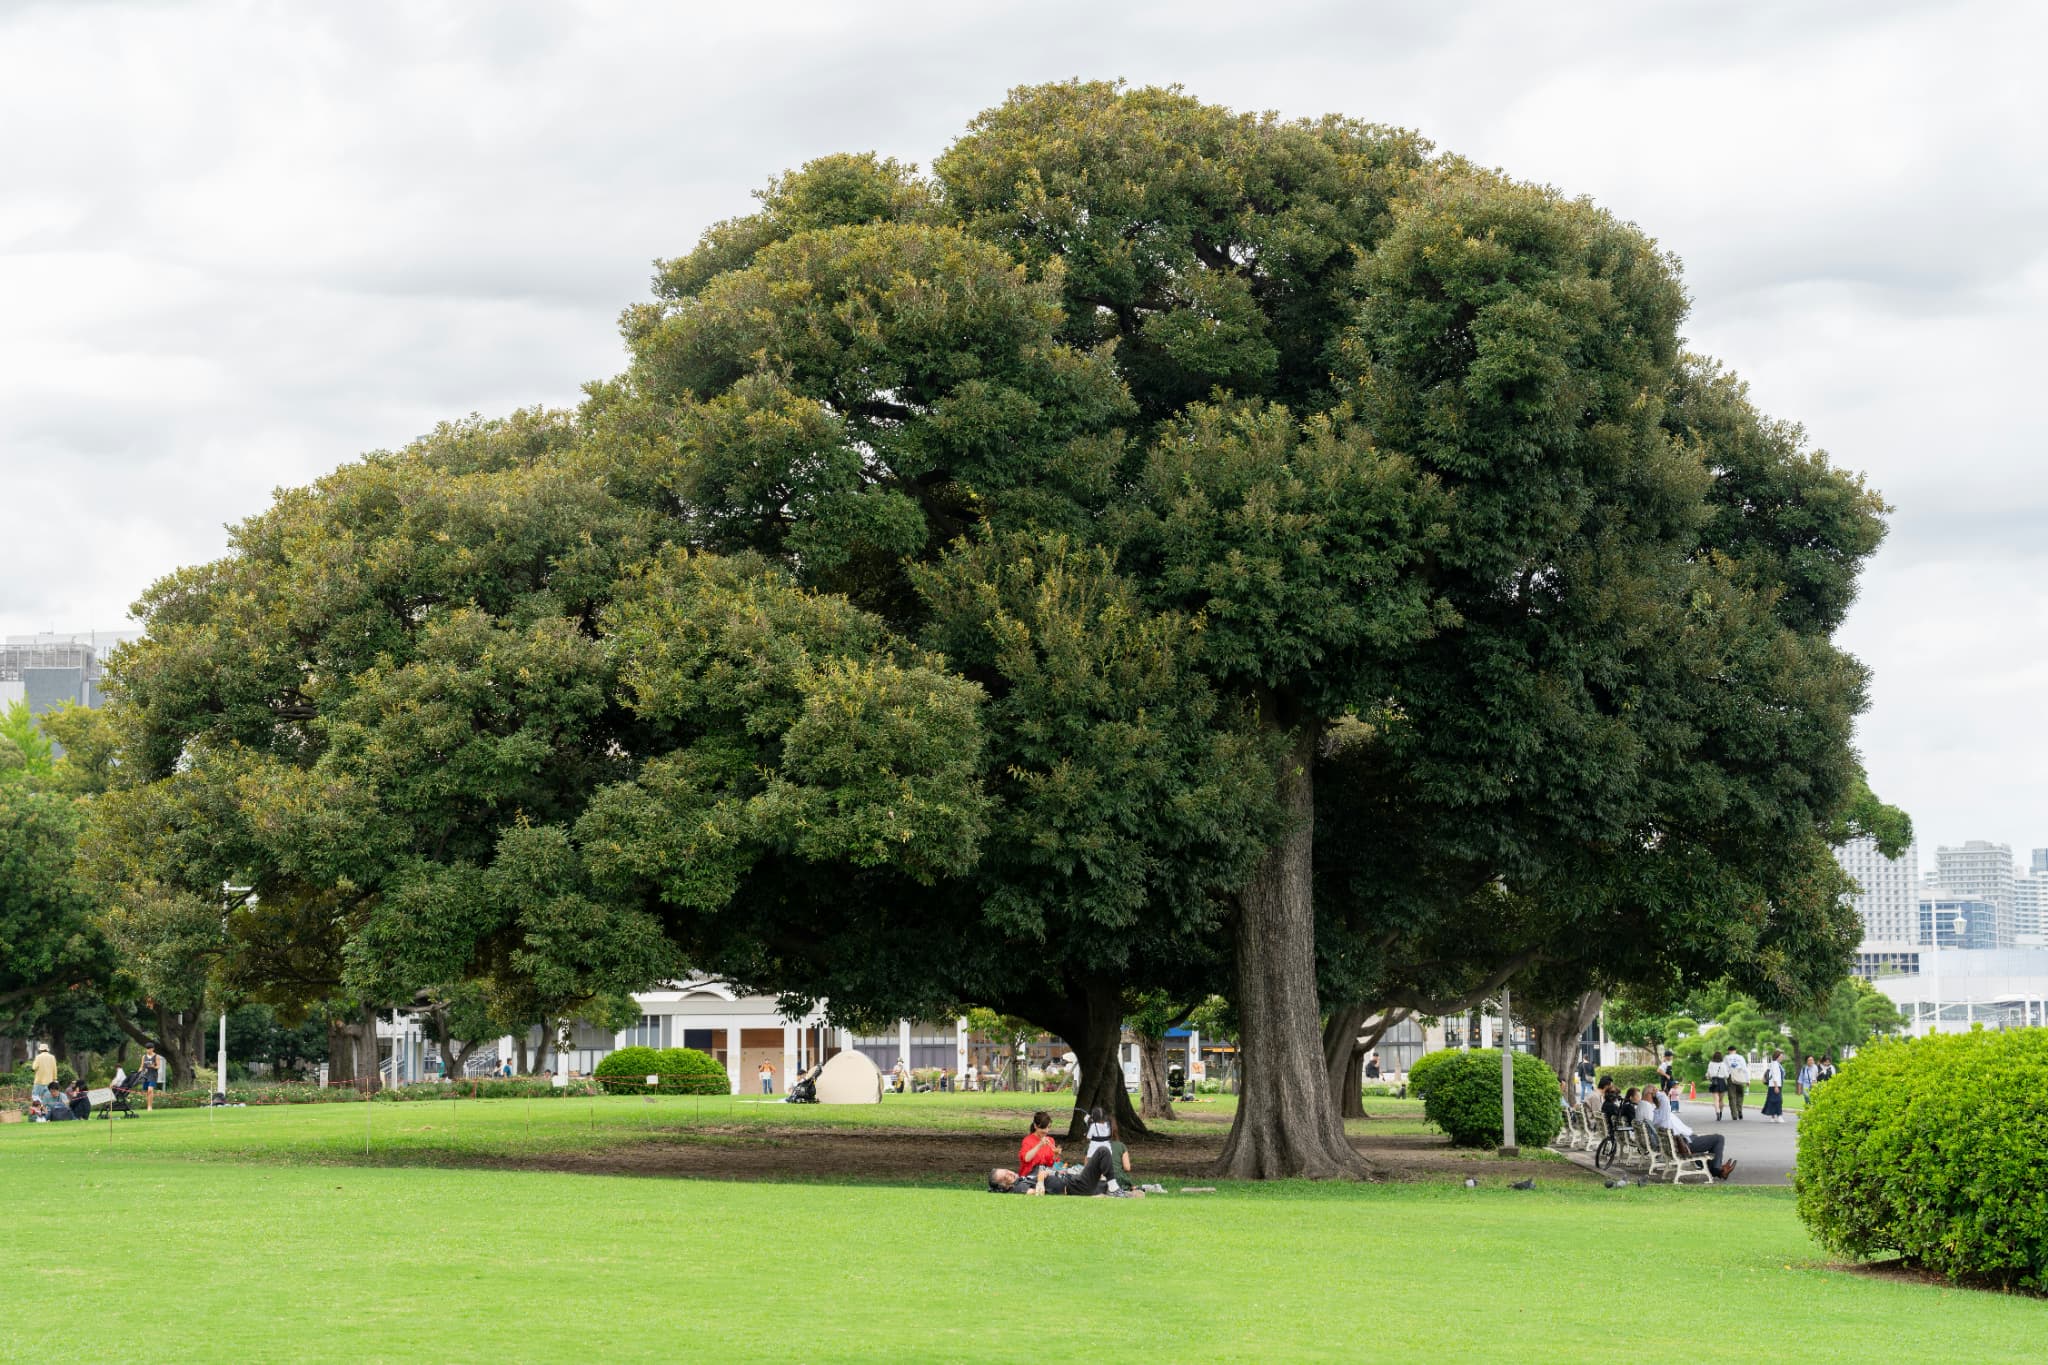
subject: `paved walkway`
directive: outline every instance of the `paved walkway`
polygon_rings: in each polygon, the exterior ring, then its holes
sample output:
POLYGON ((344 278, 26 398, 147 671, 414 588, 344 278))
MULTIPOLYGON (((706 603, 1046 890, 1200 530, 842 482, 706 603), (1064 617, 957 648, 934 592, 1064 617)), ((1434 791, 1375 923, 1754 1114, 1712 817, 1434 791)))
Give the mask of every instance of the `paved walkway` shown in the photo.
MULTIPOLYGON (((1679 1110, 1679 1118, 1700 1134, 1722 1134, 1726 1140, 1726 1155, 1738 1163, 1730 1183, 1741 1185, 1790 1185, 1796 1159, 1798 1114, 1788 1113, 1784 1124, 1764 1122, 1751 1105, 1741 1123, 1726 1119, 1716 1123, 1711 1105, 1687 1100, 1679 1110)), ((1590 1169, 1592 1165, 1590 1153, 1570 1152, 1569 1157, 1590 1169)))

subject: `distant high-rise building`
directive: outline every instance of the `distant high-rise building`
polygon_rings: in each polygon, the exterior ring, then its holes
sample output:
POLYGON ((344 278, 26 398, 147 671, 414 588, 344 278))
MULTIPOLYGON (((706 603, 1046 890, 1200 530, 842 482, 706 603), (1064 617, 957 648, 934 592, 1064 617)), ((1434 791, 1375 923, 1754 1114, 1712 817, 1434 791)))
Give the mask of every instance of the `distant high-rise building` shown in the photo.
POLYGON ((2015 947, 2048 947, 2048 872, 2034 871, 2015 877, 2012 923, 2015 947))
POLYGON ((1918 943, 1918 846, 1909 844, 1896 859, 1884 857, 1871 837, 1859 837, 1836 849, 1837 861, 1860 888, 1850 897, 1864 925, 1865 944, 1894 947, 1918 943))
POLYGON ((2031 871, 2036 874, 2048 873, 2048 848, 2036 848, 2031 851, 2031 871))
POLYGON ((2007 948, 2014 946, 2015 869, 2010 845, 1971 839, 1960 846, 1939 846, 1936 855, 1936 880, 1939 886, 1959 898, 1980 900, 1993 908, 1993 942, 1982 944, 1986 947, 2007 948))

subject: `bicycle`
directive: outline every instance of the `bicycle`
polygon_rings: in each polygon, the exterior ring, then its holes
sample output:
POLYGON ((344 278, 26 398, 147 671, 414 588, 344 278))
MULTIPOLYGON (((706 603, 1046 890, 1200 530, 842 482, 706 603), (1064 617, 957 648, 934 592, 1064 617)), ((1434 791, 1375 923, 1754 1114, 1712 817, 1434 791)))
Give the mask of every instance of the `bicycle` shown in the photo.
POLYGON ((1594 1151, 1594 1164, 1598 1170, 1605 1171, 1615 1160, 1619 1151, 1618 1133, 1614 1120, 1610 1117, 1607 1121, 1607 1130, 1605 1136, 1594 1151))

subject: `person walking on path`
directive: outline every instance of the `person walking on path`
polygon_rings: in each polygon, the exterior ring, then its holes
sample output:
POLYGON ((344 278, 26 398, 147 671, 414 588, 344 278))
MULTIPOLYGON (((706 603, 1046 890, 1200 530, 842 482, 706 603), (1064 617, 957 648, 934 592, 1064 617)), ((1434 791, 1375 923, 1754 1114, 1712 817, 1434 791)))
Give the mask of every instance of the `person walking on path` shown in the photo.
POLYGON ((1817 1078, 1817 1068, 1814 1058, 1809 1055, 1804 1060, 1797 1073, 1796 1081, 1798 1094, 1804 1099, 1809 1097, 1817 1078))
POLYGON ((1725 1051, 1717 1049, 1709 1060, 1706 1070, 1708 1085, 1715 1107, 1715 1121, 1721 1121, 1727 1093, 1727 1078, 1728 1070, 1725 1058, 1725 1051))
POLYGON ((32 1066, 32 1101, 43 1101, 46 1107, 51 1096, 51 1088, 56 1080, 57 1062, 47 1043, 39 1043, 32 1066))
POLYGON ((1742 1121, 1744 1117, 1743 1106, 1749 1075, 1748 1061, 1745 1054, 1739 1050, 1731 1050, 1726 1056, 1727 1096, 1731 1121, 1742 1121))
POLYGON ((147 1046, 141 1062, 138 1074, 139 1082, 145 1093, 146 1110, 153 1112, 153 1103, 155 1093, 162 1083, 162 1064, 154 1046, 147 1046))
POLYGON ((1783 1124, 1782 1092, 1784 1081, 1781 1051, 1773 1051, 1764 1068, 1764 1083, 1768 1091, 1761 1113, 1768 1121, 1783 1124))

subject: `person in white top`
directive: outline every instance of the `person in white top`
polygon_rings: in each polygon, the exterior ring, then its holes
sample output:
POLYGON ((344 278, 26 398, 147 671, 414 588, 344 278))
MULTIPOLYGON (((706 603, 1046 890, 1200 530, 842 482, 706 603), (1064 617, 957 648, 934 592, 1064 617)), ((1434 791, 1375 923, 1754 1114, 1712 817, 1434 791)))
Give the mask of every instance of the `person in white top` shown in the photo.
POLYGON ((1659 1088, 1655 1093, 1655 1105, 1651 1123, 1656 1127, 1668 1130, 1677 1138, 1682 1139, 1688 1154, 1704 1156, 1710 1160, 1712 1173, 1716 1179, 1726 1180, 1737 1162, 1725 1159, 1725 1138, 1719 1134, 1704 1136, 1697 1135, 1671 1108, 1667 1094, 1659 1088))
POLYGON ((1784 1124, 1782 1096, 1784 1077, 1781 1051, 1773 1051, 1764 1068, 1764 1083, 1767 1089, 1766 1099, 1761 1112, 1767 1121, 1784 1124))
POLYGON ((1715 1106, 1715 1120, 1721 1122, 1727 1087, 1727 1068, 1724 1051, 1717 1049, 1708 1062, 1706 1070, 1707 1081, 1715 1106))
POLYGON ((1725 1063, 1727 1074, 1727 1096, 1731 1121, 1742 1121, 1744 1117, 1743 1110, 1744 1096, 1749 1077, 1749 1068, 1746 1056, 1740 1050, 1731 1050, 1727 1055, 1725 1063))

